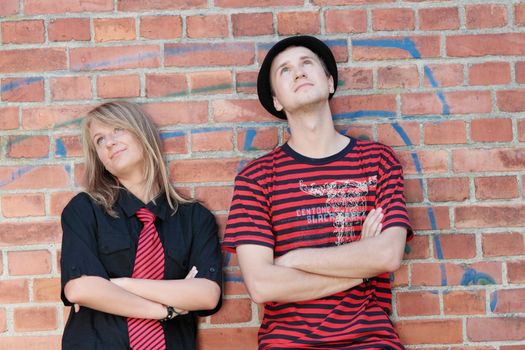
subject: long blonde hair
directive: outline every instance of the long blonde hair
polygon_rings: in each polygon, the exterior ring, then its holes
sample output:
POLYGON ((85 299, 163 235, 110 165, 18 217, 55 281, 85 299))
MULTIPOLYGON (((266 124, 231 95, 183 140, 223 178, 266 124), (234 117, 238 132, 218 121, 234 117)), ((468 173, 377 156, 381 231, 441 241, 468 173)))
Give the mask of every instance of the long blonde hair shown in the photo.
POLYGON ((107 171, 98 157, 95 147, 89 133, 90 126, 93 121, 122 128, 131 132, 136 136, 144 151, 144 177, 146 181, 145 187, 146 193, 151 193, 157 188, 164 194, 171 209, 175 213, 180 203, 188 202, 188 200, 179 195, 169 181, 168 171, 162 156, 160 138, 157 128, 140 106, 134 103, 123 101, 115 101, 102 104, 89 112, 84 119, 82 130, 83 147, 86 161, 85 172, 85 190, 95 201, 103 207, 109 215, 116 217, 117 213, 112 209, 118 197, 118 192, 122 187, 116 177, 107 171))

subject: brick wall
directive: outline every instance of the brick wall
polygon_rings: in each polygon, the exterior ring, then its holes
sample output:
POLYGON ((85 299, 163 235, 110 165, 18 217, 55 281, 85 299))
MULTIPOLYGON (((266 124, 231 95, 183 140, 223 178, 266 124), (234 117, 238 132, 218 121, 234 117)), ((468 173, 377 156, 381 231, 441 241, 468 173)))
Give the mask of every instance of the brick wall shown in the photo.
MULTIPOLYGON (((0 5, 0 315, 0 349, 57 349, 67 312, 59 302, 60 212, 67 201, 80 189, 79 181, 83 168, 78 126, 83 113, 107 99, 124 98, 143 103, 161 128, 173 181, 183 193, 203 200, 224 227, 235 173, 249 160, 264 153, 286 140, 286 125, 264 112, 255 95, 256 72, 262 57, 277 37, 300 33, 319 35, 333 49, 340 66, 340 88, 331 105, 339 130, 347 135, 378 140, 395 148, 405 168, 410 217, 418 235, 407 247, 402 268, 392 276, 395 287, 394 319, 404 342, 412 349, 475 349, 524 350, 525 346, 525 116, 525 2, 514 0, 458 1, 344 0, 1 0, 0 5)), ((261 315, 260 308, 249 301, 234 255, 225 255, 225 300, 222 312, 201 320, 201 350, 255 349, 257 328, 261 315)))

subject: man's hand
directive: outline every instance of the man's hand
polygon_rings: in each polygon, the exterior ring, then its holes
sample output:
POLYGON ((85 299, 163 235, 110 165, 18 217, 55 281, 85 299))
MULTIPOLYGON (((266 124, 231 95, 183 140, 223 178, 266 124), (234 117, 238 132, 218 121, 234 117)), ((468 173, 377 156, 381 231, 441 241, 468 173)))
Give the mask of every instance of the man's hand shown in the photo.
POLYGON ((376 236, 380 234, 382 229, 382 222, 384 215, 381 207, 376 209, 372 209, 367 216, 364 221, 361 233, 361 239, 371 238, 376 236))

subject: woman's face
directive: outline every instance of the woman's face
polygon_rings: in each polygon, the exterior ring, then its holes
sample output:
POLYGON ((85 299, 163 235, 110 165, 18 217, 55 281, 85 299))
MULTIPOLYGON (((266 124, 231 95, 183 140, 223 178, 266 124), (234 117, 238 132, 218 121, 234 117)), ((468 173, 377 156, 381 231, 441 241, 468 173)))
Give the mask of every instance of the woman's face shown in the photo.
POLYGON ((89 127, 89 134, 94 145, 98 156, 105 168, 112 174, 120 180, 136 178, 138 176, 143 176, 143 168, 144 164, 143 157, 143 148, 138 139, 132 132, 121 128, 94 120, 89 127))

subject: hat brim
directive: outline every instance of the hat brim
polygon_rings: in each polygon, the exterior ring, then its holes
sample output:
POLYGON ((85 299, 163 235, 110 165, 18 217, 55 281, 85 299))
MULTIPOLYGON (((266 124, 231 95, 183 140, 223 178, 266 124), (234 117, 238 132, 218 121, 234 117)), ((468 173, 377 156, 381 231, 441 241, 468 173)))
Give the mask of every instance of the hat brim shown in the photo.
POLYGON ((332 52, 328 46, 320 40, 311 36, 293 36, 282 40, 276 43, 268 52, 264 59, 258 74, 257 83, 257 90, 259 101, 268 112, 281 119, 287 119, 285 112, 276 110, 273 101, 272 91, 270 81, 270 71, 273 60, 277 55, 289 47, 294 46, 306 47, 316 54, 324 63, 334 82, 334 92, 329 95, 330 100, 337 89, 338 75, 336 62, 332 52))

